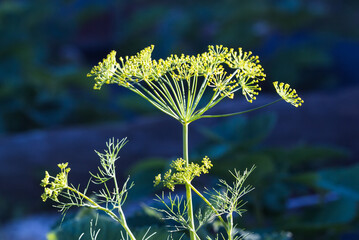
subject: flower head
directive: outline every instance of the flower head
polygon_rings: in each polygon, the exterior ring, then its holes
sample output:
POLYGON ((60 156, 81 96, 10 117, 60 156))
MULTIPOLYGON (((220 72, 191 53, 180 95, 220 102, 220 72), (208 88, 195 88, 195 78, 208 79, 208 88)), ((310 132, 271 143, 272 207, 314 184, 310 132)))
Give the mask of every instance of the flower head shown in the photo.
POLYGON ((203 165, 202 164, 202 169, 203 173, 208 173, 208 170, 212 168, 213 166, 212 162, 210 160, 207 156, 205 156, 202 161, 203 165))
POLYGON ((239 76, 239 82, 242 88, 242 93, 245 97, 248 102, 252 103, 252 101, 256 99, 256 95, 258 95, 261 90, 260 86, 259 88, 258 80, 249 78, 247 77, 243 77, 239 76))
POLYGON ((289 84, 282 83, 284 82, 278 83, 277 81, 272 83, 274 85, 277 92, 285 101, 291 104, 296 107, 301 106, 304 102, 297 94, 295 89, 291 89, 289 84))
POLYGON ((155 186, 161 183, 166 187, 173 191, 174 191, 176 185, 180 184, 184 184, 192 181, 195 177, 199 177, 201 174, 205 174, 209 172, 213 165, 207 156, 202 159, 202 165, 196 164, 192 162, 186 166, 186 161, 181 158, 176 159, 170 164, 171 168, 164 175, 162 180, 161 174, 159 174, 155 177, 154 184, 155 186))
POLYGON ((41 196, 43 200, 44 201, 45 201, 49 198, 56 202, 58 201, 58 197, 62 190, 68 186, 67 180, 68 176, 68 174, 71 169, 67 167, 68 163, 57 164, 61 171, 54 177, 50 176, 48 172, 46 170, 44 179, 42 180, 40 185, 44 188, 44 192, 41 196))
POLYGON ((238 82, 235 80, 231 80, 230 78, 225 71, 222 70, 221 72, 218 72, 218 74, 214 74, 209 78, 208 82, 208 86, 215 88, 212 90, 220 92, 220 94, 222 97, 226 96, 231 99, 233 99, 234 95, 235 94, 231 91, 235 88, 238 87, 238 82))
POLYGON ((173 54, 165 59, 154 60, 151 58, 154 47, 153 45, 142 50, 137 54, 132 56, 120 57, 118 64, 115 58, 116 52, 112 51, 105 59, 92 69, 88 76, 93 76, 96 82, 94 88, 99 90, 103 84, 116 84, 124 87, 136 93, 148 101, 158 109, 174 118, 184 124, 189 123, 202 117, 204 113, 219 103, 222 99, 227 98, 233 99, 236 91, 241 91, 248 102, 253 102, 261 89, 260 82, 265 80, 266 76, 262 67, 259 63, 258 56, 254 56, 250 51, 246 52, 239 48, 238 50, 230 49, 221 45, 209 46, 206 52, 196 55, 179 55, 173 54), (208 94, 208 97, 202 97, 208 94))
POLYGON ((112 51, 111 53, 107 55, 107 58, 103 59, 103 61, 98 63, 98 65, 93 67, 91 71, 86 75, 89 77, 93 76, 96 78, 94 78, 96 82, 94 86, 94 89, 100 89, 103 84, 105 83, 107 84, 112 83, 112 78, 115 72, 118 67, 118 63, 116 61, 116 51, 112 51))

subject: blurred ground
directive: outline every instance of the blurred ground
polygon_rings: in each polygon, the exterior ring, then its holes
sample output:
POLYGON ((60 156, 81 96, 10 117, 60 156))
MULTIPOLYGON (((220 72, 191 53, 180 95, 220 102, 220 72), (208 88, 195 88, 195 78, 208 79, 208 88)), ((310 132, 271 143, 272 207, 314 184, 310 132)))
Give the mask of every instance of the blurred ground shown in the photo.
POLYGON ((59 216, 52 214, 53 215, 47 214, 41 215, 32 215, 28 217, 24 218, 20 220, 13 221, 3 225, 0 230, 0 239, 5 240, 46 240, 46 234, 51 228, 54 223, 58 220, 59 216))

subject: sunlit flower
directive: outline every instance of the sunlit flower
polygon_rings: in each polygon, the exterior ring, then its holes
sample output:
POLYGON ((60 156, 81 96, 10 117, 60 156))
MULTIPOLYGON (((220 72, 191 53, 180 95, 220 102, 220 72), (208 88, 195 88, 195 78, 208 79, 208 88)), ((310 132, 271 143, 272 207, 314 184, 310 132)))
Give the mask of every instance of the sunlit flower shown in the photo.
POLYGON ((204 169, 205 168, 206 169, 211 169, 209 168, 213 167, 213 165, 210 160, 207 156, 205 156, 202 161, 204 169))
POLYGON ((242 93, 246 98, 247 101, 251 103, 252 103, 252 101, 256 99, 256 95, 258 95, 261 90, 260 86, 259 88, 258 80, 244 77, 238 77, 240 78, 239 83, 241 85, 242 89, 242 93))
POLYGON ((116 51, 112 51, 111 53, 107 55, 107 58, 103 59, 103 61, 98 63, 98 65, 93 67, 91 71, 86 75, 89 77, 93 75, 96 82, 94 86, 94 89, 100 89, 103 84, 106 83, 108 84, 111 83, 111 80, 115 72, 118 67, 118 65, 116 61, 116 51))
POLYGON ((68 163, 57 164, 61 171, 54 177, 50 176, 48 172, 46 170, 44 179, 42 180, 40 185, 44 188, 44 192, 41 196, 42 200, 45 201, 49 198, 57 202, 58 200, 58 196, 61 192, 62 190, 68 186, 67 181, 70 168, 67 167, 68 163))
POLYGON ((162 180, 161 174, 155 175, 154 185, 156 186, 162 183, 164 187, 168 188, 172 191, 174 191, 176 185, 181 184, 185 184, 192 181, 195 177, 199 177, 202 174, 207 174, 213 165, 207 156, 202 159, 202 165, 197 164, 192 162, 186 166, 186 161, 181 158, 175 159, 177 160, 172 161, 171 165, 171 169, 168 170, 164 175, 162 180))
MULTIPOLYGON (((221 45, 209 46, 206 52, 196 55, 179 55, 173 54, 165 59, 154 60, 151 58, 154 47, 153 45, 142 50, 137 54, 132 56, 120 57, 118 62, 116 62, 116 52, 112 51, 105 59, 92 69, 88 76, 93 76, 96 82, 94 86, 95 89, 100 89, 103 84, 116 84, 126 88, 139 95, 148 101, 158 109, 179 121, 183 124, 187 124, 205 116, 204 113, 217 104, 226 97, 233 99, 236 92, 240 90, 248 102, 252 102, 261 91, 260 82, 265 80, 265 76, 263 68, 259 63, 258 56, 254 56, 251 52, 244 52, 240 47, 238 50, 230 49, 221 45), (208 89, 214 90, 208 98, 202 98, 209 92, 208 89)), ((294 95, 288 93, 286 96, 287 102, 290 98, 292 104, 299 106, 301 99, 295 99, 294 95)))
POLYGON ((208 86, 213 87, 215 91, 218 91, 222 97, 225 96, 233 100, 234 94, 232 91, 234 88, 238 86, 238 82, 237 84, 236 80, 231 80, 230 78, 225 71, 223 71, 219 73, 211 76, 208 81, 208 86))
POLYGON ((301 106, 304 102, 297 94, 295 89, 291 89, 289 84, 282 83, 284 82, 278 83, 277 81, 272 83, 274 85, 277 92, 285 101, 291 104, 296 107, 301 106))

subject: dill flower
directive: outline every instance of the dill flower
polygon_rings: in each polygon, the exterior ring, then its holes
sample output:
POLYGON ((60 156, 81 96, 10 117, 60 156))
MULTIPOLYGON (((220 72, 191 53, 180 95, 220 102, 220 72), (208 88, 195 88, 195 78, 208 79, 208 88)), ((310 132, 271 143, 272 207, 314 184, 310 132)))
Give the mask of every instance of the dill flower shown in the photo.
MULTIPOLYGON (((244 52, 240 47, 238 50, 230 49, 221 45, 208 46, 208 51, 197 55, 179 55, 173 54, 165 59, 152 60, 151 56, 155 46, 151 45, 133 56, 120 57, 117 63, 116 58, 116 52, 112 51, 105 59, 92 69, 88 76, 94 77, 95 81, 94 89, 100 89, 103 84, 116 84, 132 91, 148 101, 158 109, 179 121, 184 125, 201 118, 210 117, 220 117, 241 114, 241 112, 231 114, 215 115, 205 115, 203 114, 225 98, 233 99, 237 91, 241 91, 248 102, 252 103, 261 90, 260 82, 265 80, 266 75, 262 67, 259 63, 259 58, 250 52, 244 52), (210 96, 204 102, 202 98, 207 92, 210 96)), ((300 106, 303 101, 297 96, 294 91, 286 89, 287 85, 279 87, 275 84, 277 91, 284 100, 288 101, 295 106, 300 106)))
POLYGON ((238 84, 235 80, 231 80, 225 71, 222 71, 217 74, 212 75, 209 79, 208 84, 208 86, 215 88, 212 90, 221 92, 221 97, 226 96, 231 99, 233 99, 234 95, 235 94, 231 92, 234 88, 238 86, 238 84))
POLYGON ((241 79, 239 82, 242 88, 242 93, 245 97, 248 102, 252 103, 254 99, 255 101, 256 99, 256 95, 258 95, 261 90, 260 86, 259 88, 258 80, 252 79, 246 77, 240 78, 242 77, 238 77, 241 79))
POLYGON ((58 202, 58 197, 62 190, 68 187, 67 178, 68 180, 68 174, 71 169, 67 167, 69 163, 61 163, 63 164, 58 164, 58 168, 59 167, 61 171, 54 177, 50 176, 48 172, 46 170, 45 172, 45 176, 40 185, 45 188, 44 189, 44 193, 40 196, 44 202, 49 198, 53 200, 54 201, 58 202))
POLYGON ((203 165, 202 164, 202 169, 203 173, 208 173, 208 170, 213 167, 213 165, 210 160, 207 156, 205 156, 202 161, 203 165))
POLYGON ((161 183, 172 191, 174 191, 176 185, 181 184, 185 184, 191 182, 195 177, 199 177, 201 174, 205 174, 209 172, 213 165, 207 156, 202 159, 202 165, 197 164, 193 162, 187 165, 185 160, 181 158, 175 159, 177 160, 172 161, 171 165, 171 169, 164 173, 163 180, 160 173, 155 177, 154 184, 156 186, 161 183))
POLYGON ((291 104, 296 107, 301 106, 304 102, 297 94, 295 89, 291 89, 289 84, 282 83, 278 83, 277 81, 272 83, 274 85, 277 92, 285 101, 291 104))
POLYGON ((160 110, 180 121, 184 124, 189 123, 201 117, 204 113, 226 97, 233 99, 235 92, 241 89, 243 94, 249 102, 252 102, 260 89, 258 82, 264 80, 265 76, 257 56, 253 56, 251 52, 245 52, 240 49, 237 51, 218 45, 214 46, 210 45, 207 52, 195 56, 187 55, 177 55, 173 54, 166 59, 152 60, 151 57, 154 47, 153 45, 142 50, 134 56, 122 58, 119 58, 119 62, 116 61, 116 52, 112 51, 105 59, 92 69, 88 76, 95 78, 95 89, 100 89, 103 84, 118 84, 129 89, 147 100, 160 110), (213 89, 212 96, 207 103, 200 100, 205 93, 208 87, 213 89), (228 72, 223 71, 228 68, 228 72))
POLYGON ((101 62, 99 62, 97 66, 93 67, 91 71, 86 75, 89 77, 94 76, 96 82, 94 86, 94 89, 100 89, 101 87, 104 83, 108 84, 111 83, 111 80, 115 72, 118 67, 118 65, 116 61, 116 51, 110 51, 112 52, 106 56, 108 57, 101 62))

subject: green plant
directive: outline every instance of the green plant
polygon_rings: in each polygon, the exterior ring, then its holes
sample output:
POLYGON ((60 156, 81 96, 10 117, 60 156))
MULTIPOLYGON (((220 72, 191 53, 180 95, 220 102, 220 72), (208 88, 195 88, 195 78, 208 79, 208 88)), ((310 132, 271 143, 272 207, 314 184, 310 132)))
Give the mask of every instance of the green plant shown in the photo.
MULTIPOLYGON (((88 75, 95 78, 95 89, 99 89, 105 84, 116 84, 124 87, 136 93, 148 101, 161 111, 176 119, 183 125, 183 157, 172 162, 171 167, 164 175, 158 174, 154 181, 156 185, 161 183, 173 191, 176 185, 185 185, 186 193, 185 199, 179 196, 159 197, 159 201, 165 205, 165 210, 158 210, 165 213, 166 218, 174 221, 180 224, 174 226, 176 230, 184 229, 188 231, 191 240, 199 239, 198 230, 202 226, 217 217, 225 231, 225 235, 221 233, 221 238, 230 240, 242 238, 233 220, 233 214, 242 214, 242 196, 251 191, 252 187, 243 187, 245 180, 253 169, 241 172, 234 170, 231 174, 235 180, 231 185, 220 179, 221 188, 209 194, 211 196, 208 200, 192 183, 193 179, 209 172, 213 165, 208 157, 204 157, 201 165, 190 161, 188 155, 188 127, 191 122, 203 118, 214 118, 238 115, 259 109, 277 102, 283 99, 297 108, 304 102, 288 84, 274 82, 275 89, 281 98, 265 105, 245 111, 218 115, 205 115, 206 112, 227 97, 233 99, 234 93, 240 90, 248 102, 253 102, 261 89, 259 82, 265 80, 265 75, 257 57, 250 52, 243 52, 241 48, 238 51, 221 46, 209 46, 208 51, 196 56, 172 55, 166 59, 151 60, 153 45, 141 51, 136 56, 120 58, 120 62, 116 62, 116 52, 112 51, 105 59, 92 69, 88 75), (193 192, 200 197, 207 206, 195 216, 192 196, 193 192)), ((59 203, 60 210, 65 211, 72 206, 85 206, 103 211, 121 224, 131 240, 136 238, 128 226, 121 207, 128 189, 126 180, 121 192, 116 180, 115 162, 125 140, 116 143, 112 140, 108 144, 108 149, 102 154, 98 153, 101 163, 100 173, 93 176, 96 183, 104 184, 105 188, 96 195, 101 201, 96 202, 78 189, 67 185, 67 174, 69 170, 66 165, 59 165, 61 172, 55 177, 51 177, 47 172, 42 184, 45 188, 44 199, 50 198, 59 203), (113 192, 108 190, 106 182, 111 179, 115 181, 115 187, 113 192), (58 195, 64 197, 69 202, 60 202, 58 195), (118 210, 118 217, 113 211, 118 210), (107 207, 101 207, 101 203, 107 207)))
POLYGON ((42 181, 41 185, 46 189, 42 196, 43 201, 45 201, 49 198, 58 203, 57 207, 64 213, 73 206, 86 207, 99 210, 104 212, 122 226, 131 239, 135 239, 132 232, 127 225, 126 218, 123 212, 122 207, 127 195, 127 191, 134 185, 127 186, 128 180, 123 184, 122 188, 119 187, 116 177, 116 168, 115 163, 119 157, 119 152, 126 143, 126 138, 116 142, 112 139, 107 144, 107 150, 103 153, 96 152, 100 158, 101 167, 98 168, 99 173, 95 174, 91 174, 93 178, 92 182, 99 184, 103 184, 105 188, 94 194, 97 199, 95 200, 86 195, 88 187, 82 192, 79 189, 68 183, 68 174, 71 169, 67 167, 67 163, 58 165, 61 171, 61 172, 54 177, 50 176, 48 172, 45 173, 45 177, 42 181), (110 180, 112 180, 115 186, 111 191, 107 185, 110 180), (59 195, 64 201, 58 199, 59 195), (105 204, 105 207, 100 205, 105 204), (118 216, 114 213, 117 212, 118 216))

